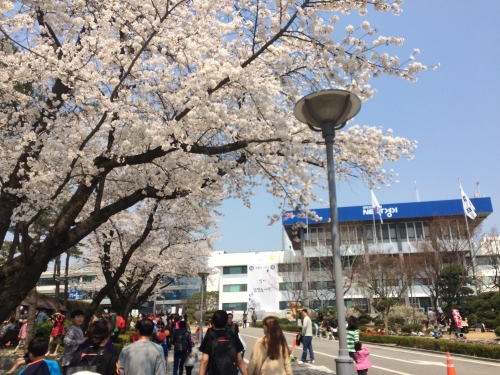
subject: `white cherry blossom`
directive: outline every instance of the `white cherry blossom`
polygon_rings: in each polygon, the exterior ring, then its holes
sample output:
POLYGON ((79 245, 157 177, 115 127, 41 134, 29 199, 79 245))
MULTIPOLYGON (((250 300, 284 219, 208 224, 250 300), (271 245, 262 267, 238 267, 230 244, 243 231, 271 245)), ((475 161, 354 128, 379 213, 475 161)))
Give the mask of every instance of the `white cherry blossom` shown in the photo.
MULTIPOLYGON (((141 203, 195 199, 202 204, 214 204, 224 197, 240 197, 247 205, 253 189, 265 178, 267 191, 280 199, 282 209, 299 199, 314 200, 313 185, 324 177, 326 161, 322 137, 294 118, 293 106, 304 94, 332 87, 351 91, 365 101, 377 93, 370 78, 393 74, 411 83, 426 66, 417 61, 403 62, 385 52, 386 45, 402 46, 402 37, 374 37, 363 27, 337 37, 332 26, 353 9, 363 14, 375 11, 399 13, 399 2, 380 0, 291 1, 287 0, 199 0, 195 1, 147 0, 25 0, 18 2, 4 0, 0 2, 0 32, 3 36, 0 54, 0 91, 3 99, 0 114, 0 234, 3 244, 10 229, 15 235, 8 261, 0 269, 0 319, 12 311, 34 286, 48 262, 124 211, 133 210, 141 203), (60 209, 57 219, 45 237, 31 236, 39 217, 46 209, 60 209)), ((357 178, 370 186, 390 184, 395 173, 382 171, 382 164, 412 157, 416 143, 369 126, 349 126, 337 134, 335 149, 337 179, 357 178)), ((196 211, 181 214, 191 218, 196 211)))

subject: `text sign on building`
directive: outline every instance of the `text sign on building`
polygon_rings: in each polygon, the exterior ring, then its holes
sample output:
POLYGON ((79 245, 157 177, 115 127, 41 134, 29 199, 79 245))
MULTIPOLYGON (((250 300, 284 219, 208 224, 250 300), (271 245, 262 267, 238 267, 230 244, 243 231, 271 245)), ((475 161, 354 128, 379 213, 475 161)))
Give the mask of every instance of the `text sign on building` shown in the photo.
POLYGON ((278 289, 279 283, 278 279, 277 258, 276 253, 272 252, 263 252, 259 253, 251 253, 247 255, 248 269, 248 309, 263 310, 267 312, 275 312, 279 310, 279 302, 278 289))
POLYGON ((82 291, 78 290, 70 290, 69 295, 69 299, 72 300, 82 300, 83 298, 83 296, 82 291))
MULTIPOLYGON (((463 208, 462 199, 421 202, 399 203, 385 204, 381 202, 382 208, 380 209, 382 219, 405 219, 457 215, 464 215, 463 208)), ((364 206, 338 207, 339 222, 360 221, 367 221, 372 220, 373 216, 378 220, 378 213, 373 214, 373 208, 370 204, 364 206)), ((316 220, 310 218, 306 219, 304 214, 300 211, 287 211, 282 216, 282 223, 284 226, 293 225, 299 222, 307 224, 326 223, 330 222, 330 213, 329 208, 312 209, 320 219, 316 220)), ((491 198, 485 197, 483 198, 472 198, 471 201, 476 209, 477 214, 493 212, 491 198)))

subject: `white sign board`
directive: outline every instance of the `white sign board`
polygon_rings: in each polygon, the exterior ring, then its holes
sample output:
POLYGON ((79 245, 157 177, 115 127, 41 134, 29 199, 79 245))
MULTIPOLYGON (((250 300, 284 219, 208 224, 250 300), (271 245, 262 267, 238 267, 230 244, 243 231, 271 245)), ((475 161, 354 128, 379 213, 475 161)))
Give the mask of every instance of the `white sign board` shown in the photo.
POLYGON ((247 255, 248 273, 248 310, 262 310, 268 312, 275 312, 279 310, 279 298, 278 287, 279 289, 278 273, 277 256, 275 252, 262 252, 260 253, 251 253, 247 255))

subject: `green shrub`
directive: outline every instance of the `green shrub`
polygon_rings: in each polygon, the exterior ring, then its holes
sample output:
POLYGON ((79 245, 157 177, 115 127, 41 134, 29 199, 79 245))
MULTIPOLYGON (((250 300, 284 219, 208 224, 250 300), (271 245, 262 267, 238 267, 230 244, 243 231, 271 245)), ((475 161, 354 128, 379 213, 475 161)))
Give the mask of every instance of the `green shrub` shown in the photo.
POLYGON ((384 320, 379 317, 376 317, 373 321, 374 325, 377 326, 384 326, 384 320))
POLYGON ((115 343, 113 344, 116 351, 118 355, 119 355, 122 350, 124 346, 123 344, 119 343, 115 343))
POLYGON ((359 327, 359 331, 364 332, 368 331, 367 330, 367 326, 362 325, 362 326, 359 327))
POLYGON ((279 324, 282 325, 289 325, 290 323, 291 322, 287 319, 285 318, 281 318, 279 319, 278 320, 279 324))
POLYGON ((500 314, 498 314, 494 321, 493 326, 493 328, 497 329, 495 328, 500 327, 500 314))
POLYGON ((133 333, 132 335, 126 334, 120 334, 117 341, 118 343, 126 345, 126 344, 130 344, 132 342, 131 338, 132 340, 133 333))
POLYGON ((495 321, 494 319, 485 319, 481 322, 484 323, 485 327, 485 328, 492 329, 493 329, 493 328, 495 321))
POLYGON ((404 347, 416 348, 428 350, 453 353, 485 358, 500 359, 500 345, 488 345, 454 342, 447 340, 437 340, 433 338, 424 338, 413 336, 396 336, 376 335, 360 334, 361 341, 367 342, 387 344, 395 344, 404 347))
POLYGON ((401 331, 406 333, 417 332, 421 332, 423 327, 422 324, 406 324, 401 327, 401 331))
POLYGON ((500 326, 499 326, 495 329, 494 333, 495 331, 496 336, 500 337, 500 326))
POLYGON ((35 332, 35 336, 43 337, 49 339, 50 335, 50 333, 52 330, 53 326, 52 322, 48 321, 50 322, 45 322, 36 326, 35 332))
POLYGON ((358 324, 364 325, 368 324, 372 321, 372 317, 364 311, 358 310, 361 313, 359 317, 358 318, 358 324))

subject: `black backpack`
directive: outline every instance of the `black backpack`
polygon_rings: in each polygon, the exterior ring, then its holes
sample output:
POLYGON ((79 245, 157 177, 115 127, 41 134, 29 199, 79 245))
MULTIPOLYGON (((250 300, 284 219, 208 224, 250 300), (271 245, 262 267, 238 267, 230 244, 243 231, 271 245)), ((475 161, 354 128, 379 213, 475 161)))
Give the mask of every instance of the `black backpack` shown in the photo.
POLYGON ((86 371, 95 373, 99 373, 99 369, 100 361, 104 354, 107 349, 105 348, 101 349, 98 353, 88 353, 90 348, 85 350, 80 354, 80 358, 76 366, 71 366, 67 368, 66 375, 71 375, 80 372, 86 371))
POLYGON ((188 345, 190 345, 191 344, 186 337, 187 335, 186 336, 187 331, 181 335, 176 337, 174 344, 174 351, 178 353, 182 353, 188 351, 188 345))
POLYGON ((237 348, 233 345, 232 336, 228 331, 221 331, 225 333, 225 336, 218 337, 212 329, 207 332, 213 338, 210 359, 211 375, 235 375, 238 373, 237 360, 237 348))

